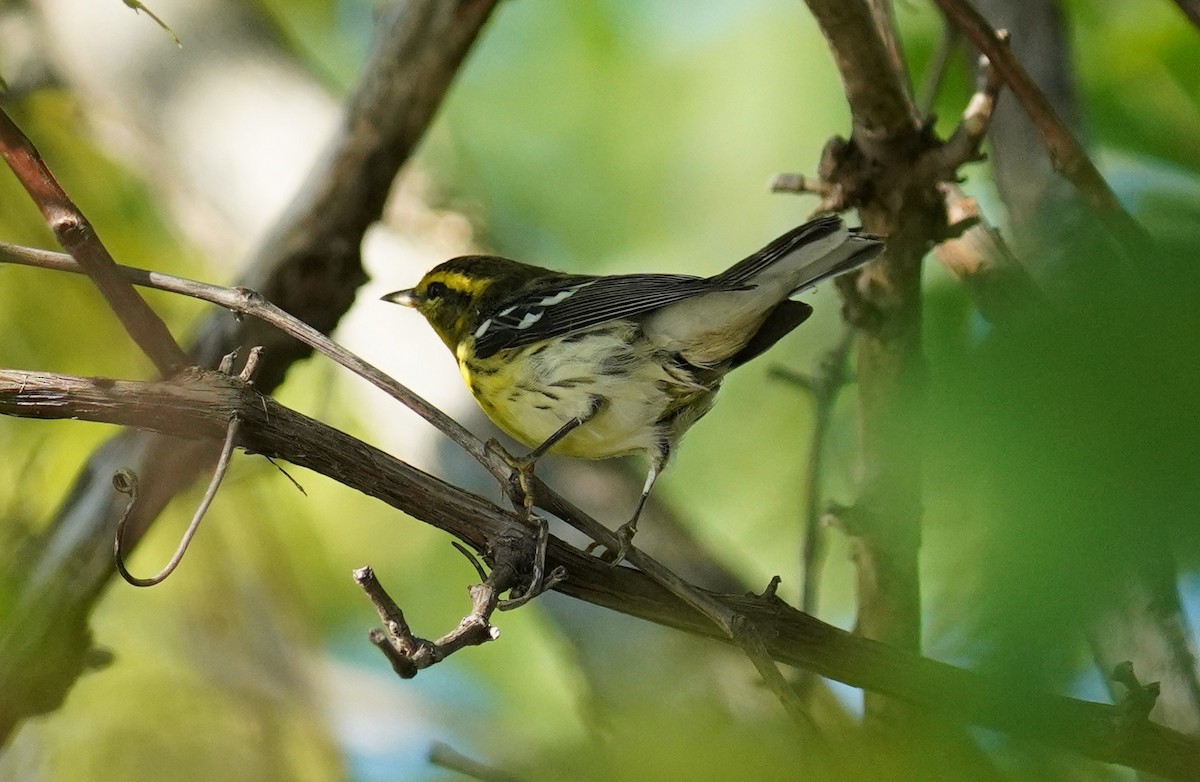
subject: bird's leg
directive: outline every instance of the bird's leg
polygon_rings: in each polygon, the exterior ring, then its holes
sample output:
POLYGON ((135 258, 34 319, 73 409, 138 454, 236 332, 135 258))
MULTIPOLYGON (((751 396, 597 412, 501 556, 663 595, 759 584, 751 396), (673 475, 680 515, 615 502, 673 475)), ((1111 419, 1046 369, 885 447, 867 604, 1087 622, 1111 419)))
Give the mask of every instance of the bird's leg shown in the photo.
POLYGON ((616 533, 621 545, 615 555, 613 564, 617 564, 624 559, 628 552, 637 529, 637 522, 645 506, 651 491, 665 463, 665 456, 652 460, 642 492, 641 496, 631 519, 617 529, 616 533))
POLYGON ((583 415, 570 419, 528 454, 522 457, 515 457, 507 453, 501 448, 496 449, 515 472, 527 516, 531 515, 534 501, 531 482, 536 462, 570 433, 596 416, 604 406, 603 398, 594 397, 587 412, 583 415))
MULTIPOLYGON (((601 557, 607 560, 612 557, 611 562, 614 566, 622 561, 629 552, 633 538, 637 530, 637 523, 655 483, 666 464, 670 451, 669 443, 663 438, 658 444, 656 450, 650 458, 650 463, 646 480, 637 506, 631 519, 617 529, 616 534, 619 541, 619 548, 611 554, 605 554, 601 557)), ((594 546, 589 546, 588 551, 593 550, 594 546)))

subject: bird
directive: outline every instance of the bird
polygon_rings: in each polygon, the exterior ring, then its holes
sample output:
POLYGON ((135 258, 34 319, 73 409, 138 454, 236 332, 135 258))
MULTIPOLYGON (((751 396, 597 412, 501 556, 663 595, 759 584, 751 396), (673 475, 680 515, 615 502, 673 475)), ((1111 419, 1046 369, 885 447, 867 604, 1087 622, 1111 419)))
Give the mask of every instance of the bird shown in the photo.
MULTIPOLYGON (((504 455, 522 474, 531 475, 536 461, 549 452, 588 460, 642 454, 647 460, 646 480, 632 517, 619 528, 614 563, 626 557, 648 497, 686 431, 710 410, 726 374, 760 355, 807 319, 813 308, 791 297, 872 261, 885 249, 883 238, 847 226, 837 215, 826 215, 794 228, 724 271, 709 277, 680 274, 623 274, 598 276, 564 273, 491 255, 467 255, 447 260, 426 273, 414 287, 386 294, 381 299, 417 310, 455 356, 464 381, 481 408, 498 427, 533 451, 521 458, 504 455)), ((533 501, 526 490, 527 511, 533 501)))

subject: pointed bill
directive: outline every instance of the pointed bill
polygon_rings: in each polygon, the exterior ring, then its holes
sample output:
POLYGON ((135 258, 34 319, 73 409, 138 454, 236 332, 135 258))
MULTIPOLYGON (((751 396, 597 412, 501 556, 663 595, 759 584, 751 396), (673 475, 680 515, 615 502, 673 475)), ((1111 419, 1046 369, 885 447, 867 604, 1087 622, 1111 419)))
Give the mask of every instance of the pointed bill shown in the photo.
POLYGON ((413 307, 417 304, 414 289, 406 289, 386 294, 380 298, 381 300, 397 304, 408 307, 413 307))

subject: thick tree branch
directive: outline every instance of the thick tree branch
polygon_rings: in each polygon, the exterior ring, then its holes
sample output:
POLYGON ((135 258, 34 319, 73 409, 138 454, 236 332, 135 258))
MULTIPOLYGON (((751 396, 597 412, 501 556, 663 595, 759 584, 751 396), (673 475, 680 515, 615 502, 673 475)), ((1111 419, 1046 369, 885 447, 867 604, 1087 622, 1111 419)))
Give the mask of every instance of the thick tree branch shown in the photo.
MULTIPOLYGON (((920 595, 918 569, 921 512, 920 411, 924 394, 920 325, 920 266, 927 248, 945 234, 944 212, 932 169, 922 162, 938 150, 938 142, 920 121, 907 87, 907 74, 898 71, 894 53, 885 44, 896 32, 879 28, 876 15, 864 0, 808 0, 808 5, 827 40, 842 79, 854 126, 850 140, 832 139, 823 153, 819 174, 829 191, 837 194, 840 208, 857 207, 865 229, 889 237, 886 254, 857 277, 838 280, 848 321, 858 329, 857 369, 860 410, 860 484, 855 527, 847 528, 856 565, 858 611, 855 628, 863 635, 909 651, 920 649, 920 595)), ((907 722, 905 710, 886 699, 870 696, 866 700, 867 720, 899 726, 907 722)))
MULTIPOLYGON (((220 439, 234 414, 242 420, 244 447, 318 471, 450 533, 488 559, 504 536, 534 537, 535 531, 521 518, 459 488, 421 472, 356 439, 276 403, 234 377, 191 368, 172 380, 151 382, 77 378, 44 373, 0 370, 0 414, 44 418, 75 418, 144 427, 176 436, 220 439)), ((1016 689, 966 671, 846 633, 787 606, 776 598, 709 594, 732 614, 748 618, 762 633, 762 644, 772 658, 954 718, 1069 748, 1093 758, 1146 770, 1170 779, 1200 780, 1200 741, 1131 716, 1124 708, 1016 689)), ((639 571, 609 565, 551 537, 547 562, 564 567, 569 577, 554 588, 580 599, 692 633, 729 642, 710 620, 639 571)), ((6 681, 4 692, 10 697, 21 689, 6 681)))

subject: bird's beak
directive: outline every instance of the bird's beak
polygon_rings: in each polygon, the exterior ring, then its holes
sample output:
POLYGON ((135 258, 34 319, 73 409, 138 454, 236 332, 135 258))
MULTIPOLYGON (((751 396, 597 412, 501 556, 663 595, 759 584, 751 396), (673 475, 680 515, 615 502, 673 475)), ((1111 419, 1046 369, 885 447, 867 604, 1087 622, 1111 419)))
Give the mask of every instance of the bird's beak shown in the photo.
POLYGON ((417 302, 414 289, 406 289, 386 294, 380 298, 381 300, 397 304, 408 307, 415 307, 417 302))

